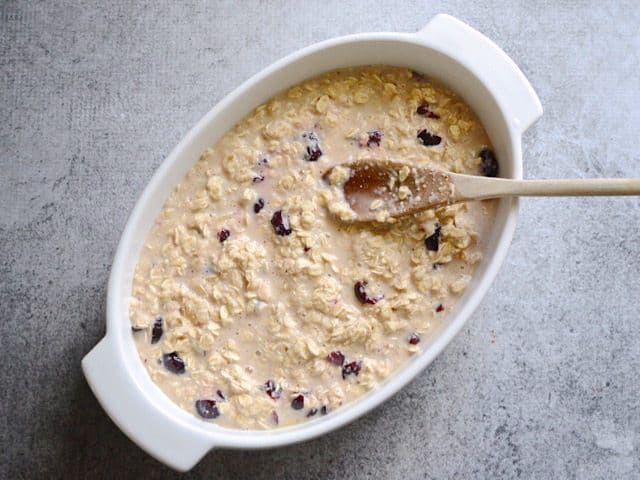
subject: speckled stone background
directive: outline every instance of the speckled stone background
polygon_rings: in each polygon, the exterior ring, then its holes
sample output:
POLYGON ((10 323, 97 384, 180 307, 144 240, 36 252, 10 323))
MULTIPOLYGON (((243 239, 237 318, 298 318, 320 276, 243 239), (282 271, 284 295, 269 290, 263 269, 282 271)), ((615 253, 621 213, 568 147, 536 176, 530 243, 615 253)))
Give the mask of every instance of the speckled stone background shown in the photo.
MULTIPOLYGON (((0 479, 171 478, 177 475, 142 452, 120 432, 100 408, 80 372, 80 360, 104 334, 105 296, 110 263, 129 212, 153 171, 183 135, 205 112, 239 83, 282 56, 311 43, 344 34, 376 30, 416 31, 434 14, 448 11, 493 38, 522 68, 541 98, 546 113, 524 138, 525 174, 530 177, 640 176, 640 5, 634 1, 446 2, 302 1, 40 1, 0 2, 0 355, 0 479)), ((598 199, 524 199, 515 240, 500 275, 466 328, 436 361, 406 389, 372 413, 341 430, 305 444, 263 452, 213 451, 185 478, 278 479, 398 479, 501 478, 640 479, 640 198, 598 199)))

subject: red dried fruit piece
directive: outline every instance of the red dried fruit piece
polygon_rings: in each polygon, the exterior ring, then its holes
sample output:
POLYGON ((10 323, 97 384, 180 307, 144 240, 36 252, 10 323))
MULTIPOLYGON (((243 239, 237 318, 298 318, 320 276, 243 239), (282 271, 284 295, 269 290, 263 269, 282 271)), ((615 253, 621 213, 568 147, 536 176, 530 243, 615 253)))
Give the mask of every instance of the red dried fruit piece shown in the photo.
POLYGON ((420 343, 420 338, 418 334, 414 333, 413 333, 409 336, 408 340, 409 344, 414 345, 418 345, 416 344, 420 343))
POLYGON ((307 416, 307 417, 311 417, 315 415, 318 411, 318 409, 316 408, 311 408, 308 413, 307 416))
POLYGON ((263 208, 265 204, 265 203, 264 199, 260 198, 259 198, 253 206, 254 213, 259 213, 263 208))
POLYGON ((304 408, 304 395, 300 394, 298 395, 292 399, 291 406, 294 410, 299 410, 303 408, 304 408))
POLYGON ((227 240, 230 236, 230 231, 227 229, 221 229, 217 234, 219 240, 221 244, 222 243, 227 240))
POLYGON ((289 221, 287 216, 283 214, 281 210, 277 210, 273 215, 271 219, 271 223, 273 227, 276 234, 282 236, 286 236, 291 234, 292 230, 290 226, 289 221))
POLYGON ((359 281, 355 283, 354 288, 354 293, 357 299, 362 303, 366 303, 368 298, 368 295, 366 291, 366 287, 369 283, 365 281, 359 281))
POLYGON ((420 115, 428 117, 428 118, 439 119, 440 117, 439 115, 433 112, 429 109, 429 105, 425 103, 423 103, 417 107, 416 113, 420 115))
POLYGON ((438 223, 435 227, 435 230, 433 234, 427 237, 425 237, 424 242, 426 249, 430 251, 438 251, 439 247, 440 238, 441 232, 441 227, 438 223))
POLYGON ((445 310, 445 307, 441 304, 439 304, 436 308, 435 312, 439 313, 445 310))
POLYGON ((356 297, 361 303, 366 304, 375 304, 383 298, 383 294, 375 297, 370 296, 368 292, 367 293, 367 288, 368 282, 363 280, 364 281, 359 281, 355 283, 354 288, 354 293, 356 297))
POLYGON ((215 400, 207 399, 203 399, 195 401, 195 407, 198 414, 203 418, 208 419, 212 419, 217 418, 220 414, 219 410, 216 404, 215 400))
POLYGON ((305 160, 311 162, 317 161, 322 155, 322 151, 317 145, 313 147, 307 147, 306 150, 305 156, 305 160))
POLYGON ((354 374, 356 376, 358 376, 360 371, 362 367, 362 362, 360 361, 353 361, 343 366, 342 371, 342 378, 345 380, 346 376, 354 374))
POLYGON ((435 146, 440 144, 442 140, 440 136, 432 134, 425 129, 422 129, 418 131, 417 137, 421 144, 425 146, 435 146))
POLYGON ((368 134, 367 147, 371 147, 373 145, 380 146, 381 141, 383 137, 383 136, 382 132, 378 131, 379 130, 369 131, 368 134))
POLYGON ((329 353, 327 357, 327 360, 331 363, 338 366, 342 366, 343 365, 345 360, 345 356, 342 352, 338 351, 334 351, 334 352, 329 353))
POLYGON ((165 368, 171 372, 175 374, 181 374, 185 373, 185 364, 183 359, 179 355, 175 350, 174 352, 163 354, 162 359, 165 368))
POLYGON ((314 132, 303 133, 302 137, 305 141, 306 145, 306 150, 304 158, 307 161, 313 162, 318 160, 322 155, 322 151, 320 148, 318 135, 314 132))
POLYGON ((158 342, 161 338, 163 334, 163 321, 162 317, 159 317, 155 319, 152 329, 151 343, 154 344, 158 342))
POLYGON ((493 151, 487 148, 483 148, 479 153, 481 160, 481 164, 480 168, 483 175, 487 177, 496 177, 498 174, 499 168, 497 160, 493 151))
POLYGON ((276 400, 280 398, 282 391, 281 387, 273 380, 269 379, 265 383, 263 388, 265 392, 271 399, 276 400))

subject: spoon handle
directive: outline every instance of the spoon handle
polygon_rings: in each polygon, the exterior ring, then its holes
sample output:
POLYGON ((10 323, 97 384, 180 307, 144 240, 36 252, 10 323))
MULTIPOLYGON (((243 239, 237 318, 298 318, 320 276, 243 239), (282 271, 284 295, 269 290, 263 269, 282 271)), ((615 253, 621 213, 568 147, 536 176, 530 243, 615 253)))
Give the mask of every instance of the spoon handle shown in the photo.
POLYGON ((640 195, 640 178, 614 179, 573 179, 551 180, 516 180, 496 178, 486 178, 464 175, 452 175, 456 191, 456 197, 466 200, 516 196, 585 196, 640 195))

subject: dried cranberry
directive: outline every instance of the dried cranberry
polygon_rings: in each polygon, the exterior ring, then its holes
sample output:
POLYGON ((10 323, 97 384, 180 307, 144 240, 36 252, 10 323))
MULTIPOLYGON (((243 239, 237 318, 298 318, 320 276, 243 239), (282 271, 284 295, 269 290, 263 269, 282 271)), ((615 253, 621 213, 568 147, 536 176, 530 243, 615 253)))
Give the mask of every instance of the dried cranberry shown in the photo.
POLYGON ((435 311, 439 313, 445 310, 445 307, 441 304, 439 304, 436 308, 436 310, 435 311))
POLYGON ((230 231, 227 229, 223 229, 219 231, 217 235, 220 242, 221 243, 222 243, 227 240, 230 236, 230 231))
POLYGON ((281 212, 283 211, 277 210, 273 215, 271 219, 271 223, 277 235, 284 236, 290 235, 292 232, 289 222, 288 217, 281 212))
POLYGON ((481 164, 480 168, 483 175, 487 177, 497 177, 499 168, 497 160, 493 151, 487 148, 482 149, 479 154, 481 160, 481 164))
POLYGON ((159 317, 155 319, 152 329, 151 343, 154 344, 158 342, 161 338, 163 334, 163 321, 162 317, 159 317))
POLYGON ((426 249, 430 251, 438 251, 439 247, 440 238, 441 232, 441 226, 436 224, 435 230, 433 234, 427 237, 425 237, 424 242, 426 249))
POLYGON ((254 213, 259 213, 263 208, 265 204, 265 203, 264 199, 260 198, 259 198, 253 206, 254 213))
POLYGON ((276 400, 280 398, 282 391, 281 387, 277 383, 270 379, 265 382, 264 387, 265 392, 271 399, 276 400))
POLYGON ((315 132, 309 132, 302 135, 302 136, 305 141, 306 145, 306 150, 304 158, 307 161, 313 162, 318 160, 323 153, 319 145, 319 138, 315 132))
POLYGON ((263 181, 264 181, 265 177, 262 175, 258 175, 254 177, 253 177, 252 181, 254 182, 252 183, 259 183, 263 181))
POLYGON ((344 363, 345 357, 343 353, 339 351, 334 351, 330 353, 329 353, 327 357, 327 360, 331 363, 335 365, 342 366, 344 363))
POLYGON ((195 401, 195 407, 198 414, 203 418, 208 419, 212 419, 217 418, 220 414, 219 410, 216 404, 215 400, 207 399, 203 399, 195 401))
POLYGON ((360 361, 353 361, 343 366, 342 371, 342 378, 344 379, 349 375, 353 374, 357 376, 358 376, 360 371, 362 367, 362 362, 360 361))
POLYGON ((383 136, 382 132, 378 131, 379 130, 369 131, 368 134, 367 147, 371 147, 373 145, 380 146, 381 141, 383 136))
POLYGON ((359 281, 355 283, 354 288, 354 293, 356 297, 361 303, 365 303, 368 299, 368 295, 366 291, 366 287, 369 283, 365 281, 359 281))
POLYGON ((422 104, 417 107, 416 113, 420 115, 425 115, 429 112, 428 105, 429 104, 422 104))
POLYGON ((307 416, 307 417, 311 417, 315 415, 318 411, 318 409, 316 408, 311 408, 308 413, 307 416))
POLYGON ((218 389, 216 392, 218 396, 221 400, 225 401, 226 399, 221 390, 218 389))
POLYGON ((422 129, 418 131, 417 137, 421 143, 425 146, 435 146, 440 144, 442 139, 439 135, 432 134, 425 129, 422 129))
POLYGON ((420 343, 420 338, 418 334, 414 333, 413 333, 409 336, 408 340, 409 344, 414 345, 418 345, 416 344, 420 343))
POLYGON ((322 154, 322 152, 318 145, 312 148, 308 147, 306 149, 305 160, 308 161, 312 162, 318 160, 322 154))
POLYGON ((327 406, 325 405, 321 407, 320 411, 321 415, 326 415, 328 412, 327 406))
POLYGON ((300 394, 293 398, 293 399, 291 403, 291 407, 295 410, 299 410, 303 408, 304 408, 304 395, 300 394))
POLYGON ((417 107, 416 113, 420 115, 428 117, 428 118, 439 119, 440 117, 439 115, 433 112, 429 109, 429 105, 425 103, 423 103, 417 107))
POLYGON ((357 281, 354 286, 354 293, 356 297, 361 303, 366 304, 375 304, 384 297, 381 295, 374 297, 370 296, 367 290, 368 281, 357 281))
POLYGON ((185 365, 184 360, 180 357, 176 351, 162 355, 163 365, 171 372, 175 374, 181 374, 185 373, 185 365))

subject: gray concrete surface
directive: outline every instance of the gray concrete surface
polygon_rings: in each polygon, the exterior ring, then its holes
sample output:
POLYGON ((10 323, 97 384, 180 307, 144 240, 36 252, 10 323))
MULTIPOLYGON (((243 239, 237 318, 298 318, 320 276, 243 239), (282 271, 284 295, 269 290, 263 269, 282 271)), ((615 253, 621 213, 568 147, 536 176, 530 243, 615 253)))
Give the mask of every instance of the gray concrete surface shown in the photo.
MULTIPOLYGON (((217 101, 250 75, 297 48, 337 35, 374 30, 416 31, 436 12, 450 12, 492 37, 520 65, 540 95, 546 114, 527 134, 523 144, 527 177, 640 176, 640 7, 635 1, 447 2, 397 2, 400 6, 363 0, 214 2, 182 1, 4 1, 0 4, 0 390, 0 478, 172 478, 175 474, 143 453, 120 432, 98 405, 80 373, 80 360, 104 333, 105 294, 110 262, 129 212, 153 171, 186 131, 217 101)), ((604 478, 640 479, 640 199, 528 199, 523 202, 516 238, 495 284, 466 328, 439 359, 401 393, 368 416, 339 431, 305 444, 263 452, 213 451, 185 478, 292 479, 604 478)))

